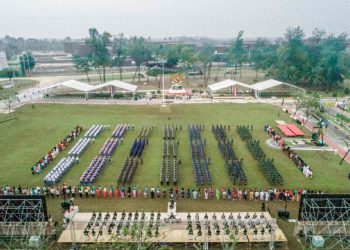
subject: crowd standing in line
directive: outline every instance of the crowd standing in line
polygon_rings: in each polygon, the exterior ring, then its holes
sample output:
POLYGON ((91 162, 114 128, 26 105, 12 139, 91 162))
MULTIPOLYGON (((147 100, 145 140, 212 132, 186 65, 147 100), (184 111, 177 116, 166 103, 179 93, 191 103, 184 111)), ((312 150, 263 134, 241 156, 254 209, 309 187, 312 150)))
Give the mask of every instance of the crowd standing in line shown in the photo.
POLYGON ((211 187, 199 188, 169 187, 171 188, 157 186, 145 187, 140 188, 136 186, 117 186, 85 185, 72 186, 70 185, 64 184, 61 186, 40 186, 34 187, 8 186, 0 187, 0 195, 44 195, 48 198, 52 199, 61 197, 64 199, 75 197, 84 198, 109 199, 127 199, 131 198, 154 199, 164 199, 168 197, 174 197, 174 199, 211 200, 219 200, 272 201, 299 201, 302 194, 311 193, 324 193, 321 191, 317 191, 299 188, 293 189, 281 189, 273 188, 257 189, 259 188, 251 189, 229 188, 223 187, 219 188, 211 187))
POLYGON ((277 145, 279 145, 288 158, 292 161, 305 176, 307 178, 312 178, 313 176, 313 172, 311 168, 308 165, 296 152, 286 145, 283 138, 272 128, 268 125, 264 125, 264 131, 268 133, 273 139, 277 145))
POLYGON ((75 138, 83 131, 83 127, 78 125, 78 126, 74 127, 76 128, 69 133, 64 139, 60 141, 50 150, 31 167, 31 171, 33 175, 37 174, 41 174, 42 172, 48 165, 51 162, 56 158, 59 153, 65 150, 70 142, 74 141, 75 138))

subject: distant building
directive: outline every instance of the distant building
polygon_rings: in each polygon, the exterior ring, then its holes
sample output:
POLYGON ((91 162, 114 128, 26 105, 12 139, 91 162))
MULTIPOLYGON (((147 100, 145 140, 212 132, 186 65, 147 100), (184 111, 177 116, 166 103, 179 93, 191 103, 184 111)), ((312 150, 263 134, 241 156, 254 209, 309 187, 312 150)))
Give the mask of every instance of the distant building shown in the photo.
POLYGON ((1 51, 0 52, 0 70, 1 70, 5 69, 9 67, 8 64, 6 56, 6 53, 1 51))

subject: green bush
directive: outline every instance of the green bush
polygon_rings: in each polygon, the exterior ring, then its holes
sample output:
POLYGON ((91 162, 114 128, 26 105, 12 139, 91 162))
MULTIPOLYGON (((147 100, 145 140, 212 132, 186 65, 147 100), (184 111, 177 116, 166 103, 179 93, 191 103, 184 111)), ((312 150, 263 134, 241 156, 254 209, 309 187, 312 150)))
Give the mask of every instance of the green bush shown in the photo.
POLYGON ((21 76, 20 75, 19 71, 10 69, 2 69, 4 70, 0 70, 0 78, 9 78, 9 79, 13 78, 13 76, 17 77, 21 76))
POLYGON ((349 95, 350 94, 350 90, 347 86, 345 89, 344 87, 344 94, 349 95))
POLYGON ((338 96, 337 92, 333 92, 332 95, 332 97, 337 97, 338 96))

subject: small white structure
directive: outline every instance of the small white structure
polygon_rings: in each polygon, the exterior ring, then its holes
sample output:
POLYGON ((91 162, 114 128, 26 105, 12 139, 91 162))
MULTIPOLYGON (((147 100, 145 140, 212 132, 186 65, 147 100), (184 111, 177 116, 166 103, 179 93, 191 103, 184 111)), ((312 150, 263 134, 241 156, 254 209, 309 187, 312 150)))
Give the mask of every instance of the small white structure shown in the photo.
POLYGON ((186 89, 180 84, 174 84, 176 85, 172 85, 172 87, 170 89, 166 90, 164 90, 164 94, 167 96, 190 96, 192 93, 191 89, 186 89))

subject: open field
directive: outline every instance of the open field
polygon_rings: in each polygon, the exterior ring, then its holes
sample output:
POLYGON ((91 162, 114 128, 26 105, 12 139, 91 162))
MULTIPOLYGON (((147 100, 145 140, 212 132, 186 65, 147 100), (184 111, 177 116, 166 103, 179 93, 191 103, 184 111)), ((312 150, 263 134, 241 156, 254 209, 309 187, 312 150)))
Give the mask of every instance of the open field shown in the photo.
POLYGON ((124 138, 124 142, 113 155, 110 163, 98 180, 98 184, 105 185, 115 185, 122 165, 139 130, 145 125, 155 127, 149 136, 150 142, 143 154, 144 164, 137 169, 133 184, 140 186, 158 185, 161 157, 162 132, 164 124, 182 125, 182 130, 178 132, 180 144, 179 151, 182 162, 179 168, 179 186, 194 187, 194 182, 190 156, 187 124, 202 124, 206 126, 202 136, 207 139, 206 154, 211 157, 212 164, 210 168, 213 178, 213 186, 228 186, 232 185, 229 179, 214 137, 210 129, 211 124, 230 124, 231 128, 228 132, 229 136, 234 138, 234 148, 239 156, 243 158, 244 168, 248 178, 248 188, 264 188, 270 186, 257 167, 257 163, 250 155, 245 145, 239 138, 235 130, 236 125, 243 124, 254 124, 253 136, 260 141, 262 146, 268 157, 274 157, 277 168, 285 180, 284 187, 289 188, 296 188, 300 187, 335 192, 348 192, 350 184, 346 176, 350 169, 348 164, 338 165, 340 158, 332 153, 326 152, 305 152, 299 153, 314 171, 314 179, 306 179, 281 151, 269 148, 264 142, 269 136, 263 132, 264 123, 274 125, 276 119, 289 121, 289 117, 276 107, 259 104, 225 104, 215 105, 207 104, 205 105, 176 105, 163 108, 156 106, 129 106, 47 105, 25 106, 9 116, 0 115, 1 121, 14 116, 18 119, 1 124, 1 137, 0 154, 2 159, 0 183, 14 185, 20 184, 29 186, 42 184, 43 178, 61 157, 67 154, 68 150, 64 151, 45 171, 42 175, 32 176, 30 167, 74 127, 79 124, 87 128, 94 124, 111 124, 111 130, 103 132, 82 156, 80 164, 73 167, 65 177, 64 181, 70 184, 78 184, 80 176, 92 160, 118 123, 129 123, 135 125, 135 131, 128 131, 124 138))
MULTIPOLYGON (((103 132, 81 157, 80 164, 73 167, 63 180, 72 185, 78 185, 80 177, 118 123, 128 123, 136 125, 134 131, 128 131, 124 137, 124 141, 112 156, 110 163, 98 179, 98 184, 105 185, 115 185, 123 162, 128 154, 131 145, 141 128, 146 125, 154 127, 149 137, 150 143, 145 149, 143 155, 144 164, 137 169, 134 184, 140 187, 158 185, 161 160, 161 151, 163 127, 166 124, 177 124, 180 144, 178 150, 183 163, 179 166, 179 187, 195 187, 189 148, 188 124, 201 124, 206 126, 202 136, 207 140, 206 155, 211 157, 212 163, 209 168, 213 178, 213 186, 219 187, 223 186, 232 187, 216 142, 210 128, 212 124, 219 124, 230 125, 229 137, 234 138, 234 148, 237 154, 244 159, 244 170, 248 179, 247 188, 264 188, 270 186, 258 168, 257 163, 250 155, 245 144, 239 137, 235 129, 236 125, 249 124, 254 126, 253 135, 260 143, 267 156, 275 159, 276 167, 285 180, 284 188, 296 188, 300 187, 335 192, 349 192, 350 185, 347 175, 350 171, 350 165, 345 163, 341 166, 337 165, 341 159, 333 153, 325 152, 301 152, 299 153, 314 170, 314 179, 306 179, 280 150, 271 149, 264 142, 269 136, 263 132, 263 126, 267 124, 276 125, 275 120, 284 120, 289 123, 290 118, 277 107, 263 104, 203 104, 201 105, 172 105, 165 108, 154 106, 82 105, 45 105, 25 106, 8 115, 0 115, 0 121, 12 118, 17 118, 0 124, 0 144, 1 166, 0 185, 18 185, 27 186, 42 185, 44 176, 50 171, 60 158, 67 155, 69 149, 62 152, 58 157, 41 175, 32 176, 30 167, 55 144, 79 123, 86 129, 93 124, 110 124, 112 129, 103 132), (182 130, 178 129, 181 124, 182 130)), ((74 203, 80 207, 80 211, 133 211, 137 210, 158 211, 166 211, 166 200, 136 199, 129 199, 116 201, 107 199, 99 200, 77 198, 74 203)), ((260 202, 230 201, 202 201, 180 200, 178 204, 178 211, 260 211, 260 202)), ((287 236, 289 249, 301 249, 293 235, 294 224, 278 220, 278 224, 287 236)), ((60 207, 61 198, 52 199, 48 198, 48 210, 55 220, 61 222, 63 217, 60 207)), ((273 217, 277 217, 277 209, 284 206, 283 202, 268 202, 267 206, 271 211, 273 217)), ((294 219, 297 215, 298 202, 289 202, 288 209, 294 219)))

